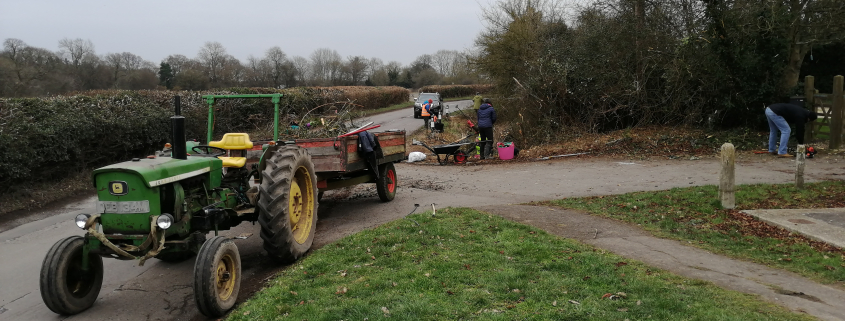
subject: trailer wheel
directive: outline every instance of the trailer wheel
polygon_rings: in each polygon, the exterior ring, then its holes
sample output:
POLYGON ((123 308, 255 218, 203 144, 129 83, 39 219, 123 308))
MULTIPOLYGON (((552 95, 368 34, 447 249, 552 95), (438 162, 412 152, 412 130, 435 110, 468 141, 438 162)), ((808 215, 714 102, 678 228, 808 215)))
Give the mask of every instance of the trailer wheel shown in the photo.
POLYGON ((88 272, 82 269, 84 238, 80 236, 72 236, 63 239, 54 244, 48 252, 43 262, 40 274, 40 291, 42 299, 49 309, 56 313, 64 315, 71 315, 79 313, 91 307, 96 300, 101 289, 103 277, 103 265, 101 257, 93 253, 88 253, 88 272))
POLYGON ((260 235, 264 242, 263 246, 271 258, 284 262, 291 262, 303 256, 311 248, 316 230, 318 199, 317 182, 313 164, 307 150, 296 146, 282 146, 271 155, 262 173, 262 180, 259 190, 259 222, 261 226, 261 231, 260 235))
POLYGON ((241 262, 238 249, 233 240, 220 236, 216 236, 203 244, 194 266, 194 278, 193 287, 196 304, 199 310, 203 315, 214 318, 223 316, 236 302, 241 281, 241 262))
POLYGON ((388 163, 379 165, 379 178, 376 183, 378 195, 381 201, 386 202, 392 201, 395 197, 397 185, 397 177, 393 163, 388 163))

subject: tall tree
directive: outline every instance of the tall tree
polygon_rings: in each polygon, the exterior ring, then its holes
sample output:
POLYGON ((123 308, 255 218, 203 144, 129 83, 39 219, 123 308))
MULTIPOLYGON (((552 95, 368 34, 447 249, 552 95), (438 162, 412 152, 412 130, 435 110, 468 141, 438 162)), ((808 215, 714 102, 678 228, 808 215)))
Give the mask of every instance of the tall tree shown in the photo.
POLYGON ((342 64, 342 57, 334 50, 326 48, 320 48, 311 53, 310 60, 310 67, 312 75, 312 81, 314 81, 316 85, 326 86, 327 85, 331 85, 333 81, 337 80, 340 73, 340 68, 342 64))
POLYGON ((96 69, 100 59, 96 55, 93 43, 89 40, 84 40, 80 38, 73 39, 65 38, 59 41, 60 54, 67 60, 72 70, 74 78, 77 82, 74 87, 77 89, 90 89, 94 87, 96 69))
POLYGON ((159 78, 159 84, 169 89, 173 89, 173 81, 174 75, 170 64, 161 61, 158 74, 159 78))
POLYGON ((207 76, 212 87, 216 87, 220 85, 221 81, 221 74, 225 66, 228 56, 225 48, 220 42, 206 42, 199 52, 197 58, 204 68, 204 72, 207 76))
POLYGON ((368 59, 362 56, 351 56, 347 58, 346 68, 349 72, 350 84, 353 85, 360 85, 365 78, 365 74, 368 67, 368 59))

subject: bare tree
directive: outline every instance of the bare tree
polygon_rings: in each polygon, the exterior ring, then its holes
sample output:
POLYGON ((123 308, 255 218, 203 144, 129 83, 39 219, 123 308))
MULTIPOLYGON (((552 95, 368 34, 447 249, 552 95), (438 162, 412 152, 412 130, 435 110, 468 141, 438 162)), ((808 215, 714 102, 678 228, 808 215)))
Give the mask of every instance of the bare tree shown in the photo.
POLYGON ((321 48, 315 50, 310 57, 311 62, 310 67, 313 81, 315 85, 323 85, 321 86, 331 85, 333 81, 337 80, 339 76, 342 63, 342 57, 334 50, 326 48, 321 48))
POLYGON ((295 78, 297 83, 305 85, 307 84, 311 84, 311 80, 308 76, 313 74, 309 61, 307 58, 300 56, 294 56, 291 60, 292 66, 294 70, 295 74, 295 78))
POLYGON ((4 49, 0 54, 0 74, 3 74, 3 60, 8 61, 9 68, 8 75, 0 75, 6 79, 0 79, 0 83, 4 84, 1 94, 12 96, 24 96, 34 94, 38 95, 50 90, 51 85, 49 80, 55 77, 51 77, 61 64, 60 59, 53 53, 48 50, 29 46, 21 40, 12 38, 4 40, 4 49))
POLYGON ((189 64, 190 59, 183 55, 177 54, 173 55, 169 55, 164 61, 164 62, 171 66, 171 72, 174 77, 178 77, 179 73, 182 71, 185 66, 189 64))
POLYGON ((122 53, 110 53, 105 55, 103 61, 111 68, 112 76, 112 88, 128 88, 124 82, 129 77, 137 77, 137 72, 144 70, 155 73, 155 66, 150 62, 146 61, 141 57, 128 52, 124 52, 122 53))
POLYGON ((285 76, 290 73, 289 66, 286 54, 277 45, 267 50, 264 60, 266 60, 269 68, 270 68, 270 73, 272 80, 272 87, 278 88, 284 85, 285 76))
POLYGON ((99 57, 96 56, 93 43, 89 40, 84 40, 80 38, 72 39, 65 38, 59 41, 60 55, 67 60, 71 67, 74 78, 77 82, 74 87, 77 89, 88 89, 92 88, 96 71, 96 68, 99 63, 99 57))
POLYGON ((368 59, 362 56, 352 56, 347 58, 346 69, 348 70, 351 83, 351 85, 359 85, 364 81, 366 71, 368 67, 368 59))
POLYGON ((93 43, 89 40, 84 40, 80 38, 73 39, 63 38, 59 43, 60 52, 62 56, 69 60, 74 67, 78 67, 82 64, 84 59, 90 55, 93 55, 95 52, 93 43))
POLYGON ((228 55, 224 46, 218 42, 206 42, 200 50, 198 54, 197 59, 203 66, 205 70, 204 71, 209 79, 211 86, 214 87, 218 86, 221 81, 220 77, 227 59, 228 55))
POLYGON ((268 59, 260 59, 250 55, 247 59, 246 68, 247 70, 245 76, 245 85, 259 87, 275 87, 273 77, 271 63, 268 59))

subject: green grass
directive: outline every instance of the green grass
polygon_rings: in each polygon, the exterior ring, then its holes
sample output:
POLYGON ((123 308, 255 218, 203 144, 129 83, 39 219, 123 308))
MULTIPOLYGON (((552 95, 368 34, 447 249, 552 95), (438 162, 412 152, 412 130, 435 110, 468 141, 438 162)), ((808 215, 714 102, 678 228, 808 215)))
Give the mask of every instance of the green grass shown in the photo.
POLYGON ((680 188, 656 192, 638 192, 621 195, 562 199, 549 203, 561 207, 584 210, 590 213, 636 224, 658 236, 681 240, 714 252, 792 271, 825 283, 842 283, 845 279, 845 252, 830 246, 758 221, 738 211, 746 209, 810 208, 843 207, 845 200, 845 181, 830 181, 806 184, 804 190, 798 190, 792 185, 738 185, 736 194, 737 210, 723 210, 718 201, 718 188, 714 186, 680 188))
POLYGON ((348 237, 317 250, 280 273, 266 288, 232 312, 226 320, 382 320, 447 320, 468 319, 493 320, 628 320, 811 320, 805 315, 793 314, 781 307, 759 301, 753 296, 721 289, 707 282, 682 278, 574 241, 553 236, 537 229, 473 210, 448 208, 437 212, 436 216, 426 213, 411 216, 348 237), (611 294, 619 299, 602 298, 611 294))

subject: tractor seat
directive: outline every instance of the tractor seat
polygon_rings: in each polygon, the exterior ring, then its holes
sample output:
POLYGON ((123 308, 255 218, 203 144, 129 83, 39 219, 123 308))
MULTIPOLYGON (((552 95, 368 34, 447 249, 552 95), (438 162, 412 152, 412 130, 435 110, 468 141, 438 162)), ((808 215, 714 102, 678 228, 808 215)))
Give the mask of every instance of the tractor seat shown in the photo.
MULTIPOLYGON (((247 133, 226 133, 220 141, 213 141, 209 142, 209 146, 221 148, 228 151, 235 150, 249 150, 253 148, 253 144, 250 139, 247 133)), ((223 161, 223 167, 242 168, 246 163, 246 157, 231 157, 219 156, 218 158, 223 161)))

